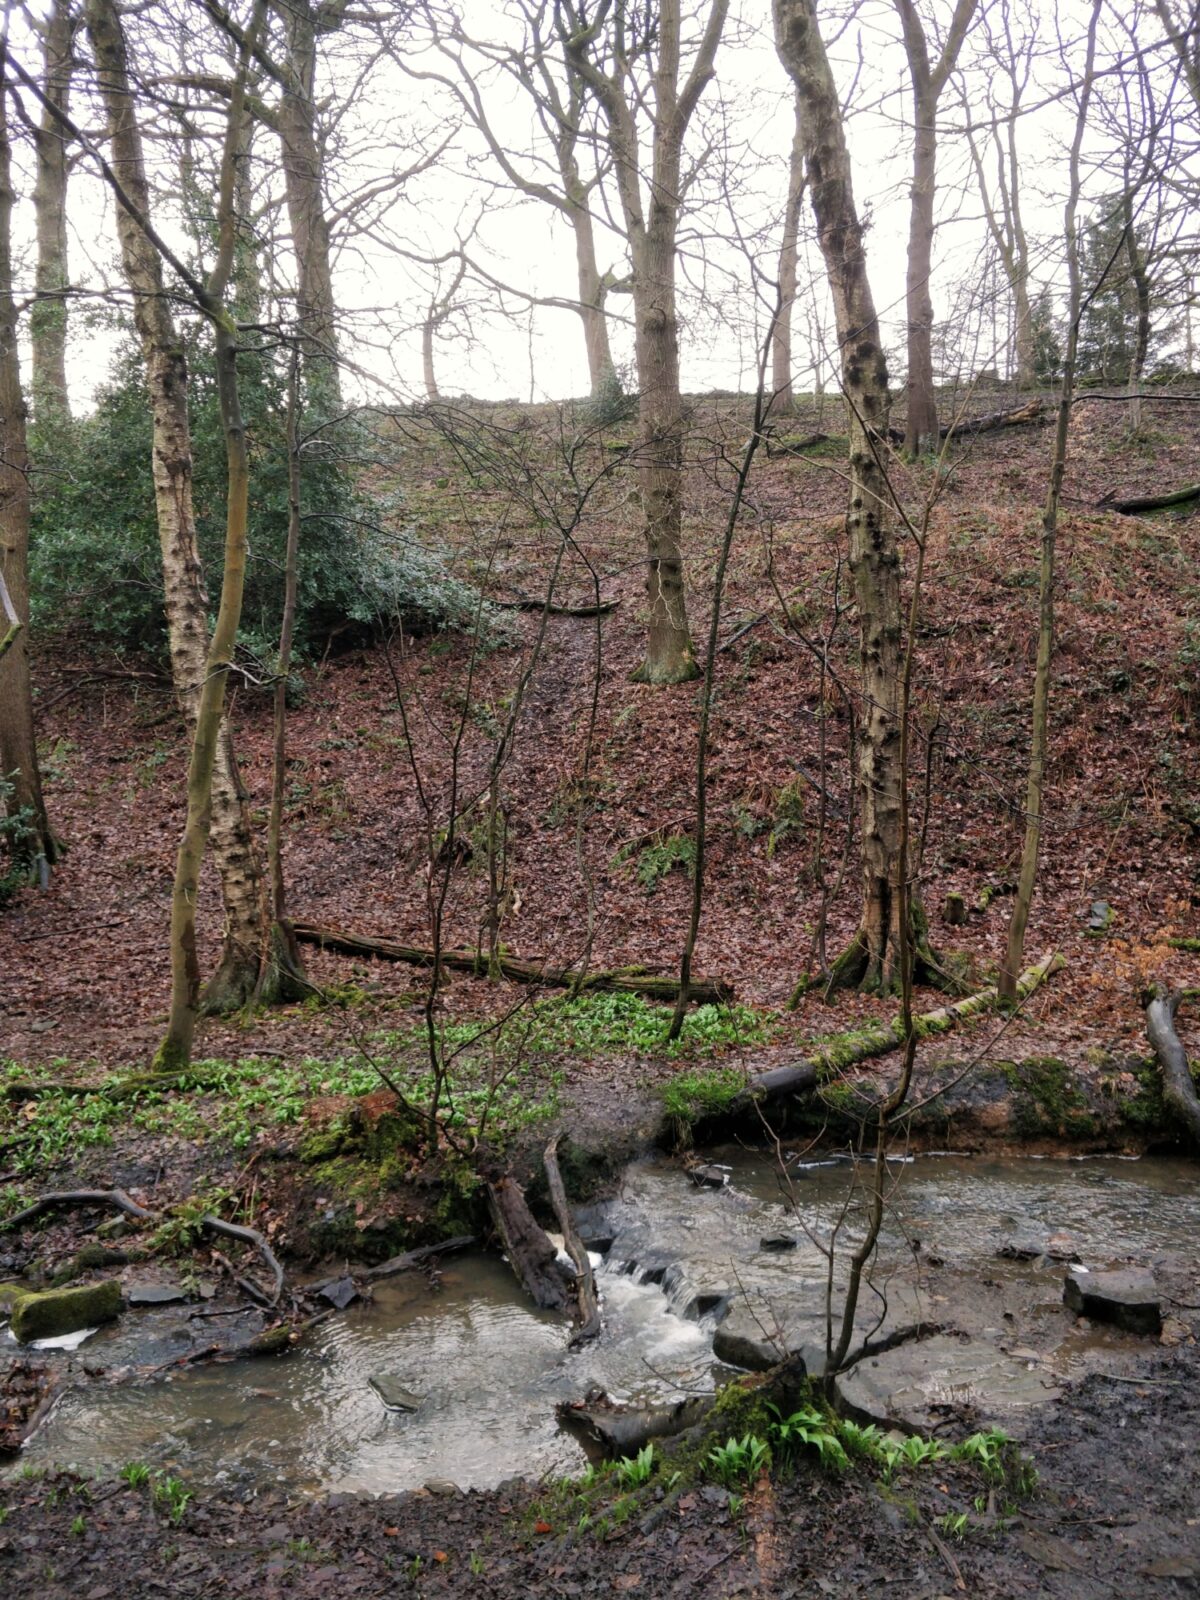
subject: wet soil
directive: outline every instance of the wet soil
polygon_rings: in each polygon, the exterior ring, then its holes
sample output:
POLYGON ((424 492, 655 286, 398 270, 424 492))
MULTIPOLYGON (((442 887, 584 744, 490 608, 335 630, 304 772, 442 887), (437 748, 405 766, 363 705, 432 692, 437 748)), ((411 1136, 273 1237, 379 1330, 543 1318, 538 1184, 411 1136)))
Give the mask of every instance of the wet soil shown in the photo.
POLYGON ((899 1597, 1035 1595, 1074 1600, 1137 1594, 1167 1597, 1200 1594, 1200 1463, 1193 1445, 1200 1418, 1200 1358, 1193 1346, 1151 1358, 1139 1381, 1092 1376, 1056 1403, 1028 1447, 1040 1475, 1036 1492, 1018 1507, 973 1508, 980 1482, 959 1467, 910 1472, 885 1491, 866 1474, 834 1479, 803 1469, 789 1480, 758 1485, 733 1514, 725 1490, 691 1489, 673 1504, 647 1489, 627 1521, 605 1532, 578 1531, 569 1501, 526 1483, 478 1494, 420 1492, 371 1500, 342 1494, 319 1501, 295 1500, 269 1490, 249 1499, 200 1493, 173 1526, 142 1490, 115 1483, 85 1486, 68 1475, 0 1485, 0 1583, 5 1593, 49 1600, 231 1596, 362 1597, 484 1594, 492 1600, 608 1595, 797 1597, 890 1595, 899 1597), (970 1525, 961 1543, 939 1532, 940 1518, 966 1511, 970 1525))

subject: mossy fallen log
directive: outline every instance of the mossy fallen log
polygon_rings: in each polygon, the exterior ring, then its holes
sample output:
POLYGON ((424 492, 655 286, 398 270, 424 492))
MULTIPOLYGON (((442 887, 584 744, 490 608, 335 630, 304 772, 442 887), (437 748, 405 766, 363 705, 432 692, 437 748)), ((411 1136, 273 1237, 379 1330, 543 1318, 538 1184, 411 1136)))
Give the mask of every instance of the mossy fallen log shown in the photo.
MULTIPOLYGON (((901 1017, 836 1036, 812 1055, 793 1065, 775 1068, 751 1080, 730 1104, 735 1111, 756 1100, 764 1101, 809 1091, 834 1075, 861 1062, 902 1047, 906 1037, 901 1017)), ((959 1001, 915 1017, 914 1026, 920 1039, 946 1033, 965 1020, 997 1009, 1001 1002, 998 991, 993 985, 959 1001)), ((1065 958, 1056 951, 1023 973, 1017 983, 1018 1000, 1026 1000, 1048 977, 1065 967, 1065 958)))
POLYGON ((1098 502, 1099 509, 1110 510, 1126 515, 1136 515, 1186 504, 1200 498, 1200 483, 1193 483, 1174 490, 1155 495, 1136 496, 1121 498, 1106 498, 1098 502))
MULTIPOLYGON (((639 973, 622 968, 580 974, 575 968, 552 966, 548 961, 524 959, 503 954, 494 964, 503 976, 517 982, 559 987, 624 992, 666 1002, 676 1001, 680 986, 676 977, 639 973)), ((362 936, 329 927, 299 922, 293 925, 297 939, 344 955, 373 957, 428 967, 438 961, 445 967, 482 976, 489 976, 489 956, 475 951, 456 949, 442 950, 438 955, 430 948, 409 946, 387 939, 362 936)), ((734 1000, 734 985, 723 980, 694 977, 689 984, 689 999, 696 1004, 728 1004, 734 1000)))

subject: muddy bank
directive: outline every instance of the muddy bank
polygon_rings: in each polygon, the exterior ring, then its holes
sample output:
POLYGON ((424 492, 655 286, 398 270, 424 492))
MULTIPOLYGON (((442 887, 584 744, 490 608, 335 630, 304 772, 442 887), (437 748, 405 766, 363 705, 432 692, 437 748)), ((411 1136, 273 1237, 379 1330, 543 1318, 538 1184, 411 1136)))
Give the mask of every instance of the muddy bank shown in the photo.
POLYGON ((235 1495, 197 1493, 174 1524, 148 1493, 116 1481, 82 1484, 69 1476, 0 1484, 0 1580, 6 1592, 62 1600, 222 1595, 355 1597, 486 1594, 494 1600, 632 1593, 653 1596, 867 1596, 881 1591, 907 1598, 963 1592, 999 1600, 1022 1592, 1073 1600, 1138 1593, 1165 1598, 1195 1594, 1200 1576, 1200 1461, 1193 1447, 1200 1416, 1200 1360, 1192 1347, 1155 1356, 1134 1385, 1093 1377, 1063 1396, 1028 1445, 1040 1477, 1033 1496, 1019 1506, 976 1509, 979 1481, 957 1466, 905 1474, 888 1489, 863 1470, 833 1478, 802 1466, 790 1480, 758 1483, 733 1510, 726 1491, 710 1484, 671 1500, 660 1484, 647 1486, 618 1517, 599 1515, 581 1529, 580 1495, 572 1489, 515 1483, 489 1493, 418 1493, 372 1499, 342 1494, 313 1502, 267 1489, 248 1502, 235 1495), (945 1518, 965 1517, 962 1542, 948 1533, 945 1518))

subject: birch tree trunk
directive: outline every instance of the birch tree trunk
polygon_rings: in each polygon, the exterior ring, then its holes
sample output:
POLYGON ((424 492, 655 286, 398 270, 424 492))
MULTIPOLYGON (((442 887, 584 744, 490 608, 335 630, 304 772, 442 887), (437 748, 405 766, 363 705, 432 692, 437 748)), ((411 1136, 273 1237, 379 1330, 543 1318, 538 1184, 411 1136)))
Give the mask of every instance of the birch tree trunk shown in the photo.
MULTIPOLYGON (((69 425, 71 418, 65 363, 68 315, 65 294, 69 284, 66 208, 67 188, 66 138, 62 127, 49 108, 44 106, 34 140, 36 169, 34 200, 37 251, 35 285, 38 294, 30 315, 32 358, 31 394, 34 420, 40 430, 52 430, 58 425, 69 425)), ((55 0, 42 26, 43 66, 43 89, 47 99, 63 113, 68 111, 73 67, 73 44, 77 22, 68 0, 55 0)))
MULTIPOLYGON (((227 487, 224 559, 220 601, 201 681, 187 781, 187 815, 177 858, 171 910, 172 990, 167 1029, 154 1059, 155 1070, 178 1071, 190 1063, 200 997, 200 970, 196 946, 195 919, 201 867, 210 829, 215 773, 223 738, 223 707, 241 614, 246 569, 249 501, 249 457, 237 385, 238 328, 225 303, 236 260, 238 225, 236 198, 238 156, 244 137, 245 90, 250 58, 265 15, 266 0, 258 0, 240 47, 238 69, 229 105, 220 173, 217 213, 218 237, 217 259, 208 283, 196 295, 214 333, 218 398, 226 449, 227 487)), ((260 931, 267 933, 266 915, 260 917, 260 931)))
MULTIPOLYGON (((118 203, 116 217, 124 273, 133 299, 133 314, 144 358, 152 421, 152 470, 163 573, 168 640, 174 688, 189 727, 193 732, 206 676, 208 603, 198 554, 192 492, 192 464, 186 356, 166 297, 160 256, 136 219, 118 203)), ((255 849, 229 728, 223 724, 217 739, 211 803, 213 860, 219 874, 225 919, 222 954, 205 1002, 213 1010, 233 1010, 251 998, 258 984, 267 924, 265 885, 255 849)), ((111 0, 87 0, 86 21, 99 76, 114 164, 126 192, 144 216, 149 216, 149 195, 140 133, 129 82, 124 32, 111 0)))
POLYGON ((799 123, 800 111, 797 97, 795 130, 789 160, 788 186, 778 269, 779 291, 779 309, 772 340, 772 372, 773 412, 790 415, 794 410, 793 377, 793 316, 797 283, 799 229, 805 181, 803 146, 799 123))
POLYGON ((28 562, 30 511, 25 404, 19 367, 17 313, 13 292, 11 228, 15 200, 8 118, 7 36, 0 35, 0 204, 0 574, 6 595, 0 632, 8 643, 0 657, 0 770, 6 813, 22 822, 6 839, 10 857, 29 867, 44 888, 49 869, 61 852, 49 826, 37 758, 28 645, 29 597, 28 562))
POLYGON ((906 777, 901 765, 901 615, 900 560, 881 457, 887 433, 890 400, 887 369, 866 264, 838 93, 818 26, 813 0, 774 0, 776 42, 780 58, 796 86, 809 190, 834 307, 849 434, 849 498, 846 528, 859 622, 861 712, 857 749, 857 780, 861 830, 863 904, 859 928, 847 951, 833 964, 831 985, 860 983, 867 989, 892 989, 898 976, 900 918, 904 899, 910 899, 915 970, 932 966, 916 897, 901 894, 902 792, 906 777))

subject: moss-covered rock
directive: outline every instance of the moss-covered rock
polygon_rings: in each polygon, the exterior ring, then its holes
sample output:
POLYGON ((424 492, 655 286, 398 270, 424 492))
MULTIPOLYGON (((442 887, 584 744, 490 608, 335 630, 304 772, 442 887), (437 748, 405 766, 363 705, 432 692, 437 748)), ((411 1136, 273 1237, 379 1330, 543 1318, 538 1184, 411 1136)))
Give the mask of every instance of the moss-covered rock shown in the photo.
POLYGON ((12 1332, 22 1344, 45 1338, 56 1338, 113 1320, 121 1313, 122 1295, 120 1284, 113 1278, 101 1282, 72 1289, 58 1289, 24 1295, 15 1305, 12 1314, 12 1332))
POLYGON ((0 1283, 0 1315, 6 1316, 11 1314, 17 1304, 33 1292, 29 1284, 14 1281, 0 1283))

